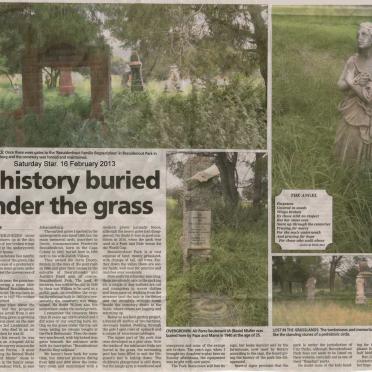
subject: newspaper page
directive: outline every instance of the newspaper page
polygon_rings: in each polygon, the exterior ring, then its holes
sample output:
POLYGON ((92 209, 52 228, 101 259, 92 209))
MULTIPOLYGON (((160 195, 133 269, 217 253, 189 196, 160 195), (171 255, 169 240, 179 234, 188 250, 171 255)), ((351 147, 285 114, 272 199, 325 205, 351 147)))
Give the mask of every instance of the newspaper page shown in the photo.
POLYGON ((155 2, 38 3, 0 2, 0 371, 234 371, 339 371, 372 370, 372 203, 371 194, 372 6, 334 1, 329 4, 299 5, 289 2, 155 2))

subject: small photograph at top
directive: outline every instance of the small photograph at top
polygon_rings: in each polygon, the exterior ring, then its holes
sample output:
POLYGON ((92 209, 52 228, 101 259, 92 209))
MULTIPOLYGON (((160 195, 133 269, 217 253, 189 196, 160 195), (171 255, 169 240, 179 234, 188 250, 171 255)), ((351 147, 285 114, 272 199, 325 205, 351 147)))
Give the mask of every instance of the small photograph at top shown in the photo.
POLYGON ((222 5, 212 4, 183 5, 171 4, 72 4, 2 3, 0 7, 0 146, 69 147, 180 148, 235 148, 266 149, 267 20, 267 6, 243 4, 222 5))

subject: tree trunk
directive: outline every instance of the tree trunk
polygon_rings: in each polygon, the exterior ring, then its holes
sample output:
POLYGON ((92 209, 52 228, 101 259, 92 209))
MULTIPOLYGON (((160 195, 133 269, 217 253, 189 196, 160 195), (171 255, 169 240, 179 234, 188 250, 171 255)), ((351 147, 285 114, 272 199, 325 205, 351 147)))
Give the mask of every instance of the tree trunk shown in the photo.
POLYGON ((331 293, 333 293, 335 290, 335 284, 336 274, 336 270, 340 263, 343 256, 332 256, 331 262, 330 262, 329 281, 329 288, 331 293))
POLYGON ((221 183, 223 191, 223 195, 226 205, 230 206, 234 211, 236 208, 240 200, 240 196, 237 189, 236 178, 236 172, 237 154, 236 152, 229 154, 225 152, 219 152, 216 156, 216 165, 218 168, 220 173, 221 183))
POLYGON ((49 89, 56 88, 58 83, 58 81, 60 74, 60 70, 55 68, 49 68, 51 69, 45 68, 44 69, 44 70, 47 74, 46 80, 45 80, 47 88, 49 89))
POLYGON ((253 206, 259 206, 262 200, 263 193, 262 186, 262 180, 263 176, 262 171, 262 164, 261 160, 265 154, 261 153, 256 153, 255 156, 256 156, 255 160, 254 171, 253 195, 253 206))
POLYGON ((267 88, 267 64, 268 42, 268 31, 263 18, 261 14, 263 10, 261 6, 253 5, 248 7, 248 10, 251 16, 251 19, 255 29, 254 33, 254 37, 257 48, 258 57, 259 59, 260 71, 265 83, 267 88))

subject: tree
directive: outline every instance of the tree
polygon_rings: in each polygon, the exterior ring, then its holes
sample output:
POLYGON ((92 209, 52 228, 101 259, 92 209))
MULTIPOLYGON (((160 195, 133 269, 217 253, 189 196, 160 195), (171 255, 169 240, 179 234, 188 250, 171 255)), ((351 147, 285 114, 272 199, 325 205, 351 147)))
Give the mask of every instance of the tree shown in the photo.
POLYGON ((253 24, 255 29, 254 34, 254 38, 257 48, 257 52, 259 61, 260 71, 267 87, 267 68, 268 60, 267 62, 268 48, 268 38, 267 25, 264 19, 262 12, 262 8, 252 5, 246 7, 251 16, 251 20, 253 24))
POLYGON ((57 87, 58 80, 60 76, 60 70, 56 68, 43 68, 43 70, 47 75, 46 80, 45 78, 46 85, 48 89, 55 88, 57 87))
MULTIPOLYGON (((238 189, 239 180, 237 168, 238 156, 238 152, 220 152, 214 153, 206 152, 204 153, 199 153, 200 156, 207 157, 211 157, 218 168, 221 182, 220 188, 226 206, 231 211, 237 208, 241 199, 238 189)), ((186 152, 184 158, 179 151, 173 154, 171 152, 167 157, 167 168, 178 178, 182 179, 185 167, 185 161, 189 153, 186 152)))
POLYGON ((287 257, 273 257, 273 282, 280 284, 281 290, 284 293, 292 294, 292 283, 300 283, 303 294, 305 291, 305 285, 308 278, 313 275, 319 277, 323 276, 324 272, 322 262, 322 258, 318 256, 310 256, 306 257, 302 256, 296 257, 289 256, 287 257))
MULTIPOLYGON (((266 8, 261 6, 231 5, 183 5, 131 4, 124 6, 102 6, 101 10, 105 15, 105 24, 116 38, 122 41, 124 47, 137 50, 144 61, 144 76, 148 78, 153 74, 164 79, 168 76, 169 65, 177 64, 182 74, 193 79, 209 80, 219 75, 224 75, 237 72, 249 75, 259 64, 264 63, 263 56, 263 49, 267 48, 267 28, 262 15, 266 8)), ((265 74, 263 78, 266 83, 266 69, 263 65, 260 70, 265 74)))
POLYGON ((253 196, 252 198, 254 206, 259 206, 263 200, 267 199, 267 181, 266 177, 267 173, 267 162, 264 153, 257 152, 255 155, 255 161, 253 165, 254 172, 253 191, 253 196))
POLYGON ((266 83, 267 26, 264 17, 267 7, 256 5, 211 5, 109 4, 42 4, 22 3, 12 4, 2 3, 0 7, 0 54, 7 58, 9 68, 19 71, 20 59, 20 52, 27 45, 41 47, 62 42, 69 42, 82 46, 98 44, 104 41, 104 29, 109 30, 114 37, 121 41, 124 48, 136 49, 145 62, 143 66, 145 77, 155 76, 164 79, 168 77, 169 65, 177 64, 181 72, 186 76, 208 80, 217 76, 240 72, 249 76, 258 66, 266 83))
POLYGON ((10 4, 2 3, 0 7, 0 54, 6 58, 6 65, 11 74, 21 71, 20 70, 22 50, 29 48, 36 48, 45 49, 51 46, 63 43, 70 43, 81 48, 94 45, 99 46, 103 45, 104 39, 102 32, 102 22, 96 5, 66 4, 38 4, 24 3, 10 4))
POLYGON ((220 152, 215 154, 215 163, 219 170, 224 199, 227 206, 231 207, 232 211, 236 209, 240 200, 240 196, 237 188, 237 184, 238 184, 236 167, 238 156, 238 152, 227 153, 229 152, 220 152))
POLYGON ((343 256, 332 256, 331 261, 330 259, 329 276, 329 288, 331 293, 333 293, 335 290, 335 286, 336 270, 340 267, 342 262, 343 256))

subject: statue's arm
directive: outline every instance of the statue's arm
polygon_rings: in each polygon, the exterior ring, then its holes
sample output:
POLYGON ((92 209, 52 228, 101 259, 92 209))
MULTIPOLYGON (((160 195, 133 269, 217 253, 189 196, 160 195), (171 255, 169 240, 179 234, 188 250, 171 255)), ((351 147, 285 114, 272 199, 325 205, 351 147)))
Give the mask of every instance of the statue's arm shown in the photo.
POLYGON ((346 91, 350 89, 364 102, 368 104, 372 104, 372 95, 369 90, 354 81, 356 68, 354 61, 354 56, 351 56, 345 65, 344 69, 337 84, 340 90, 346 91))
POLYGON ((354 62, 354 56, 351 56, 346 63, 338 81, 337 84, 340 90, 344 91, 349 89, 351 88, 348 79, 349 75, 350 76, 354 77, 354 71, 355 67, 354 62))
POLYGON ((368 90, 366 88, 359 86, 361 85, 356 85, 351 81, 352 82, 348 83, 350 87, 359 98, 364 102, 368 104, 372 103, 372 95, 370 95, 368 90))

